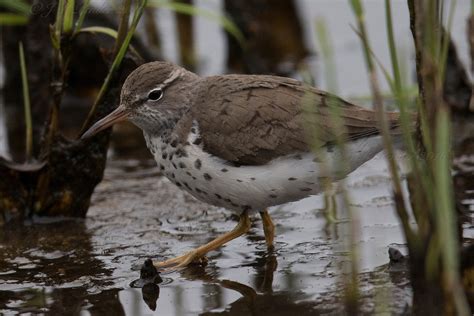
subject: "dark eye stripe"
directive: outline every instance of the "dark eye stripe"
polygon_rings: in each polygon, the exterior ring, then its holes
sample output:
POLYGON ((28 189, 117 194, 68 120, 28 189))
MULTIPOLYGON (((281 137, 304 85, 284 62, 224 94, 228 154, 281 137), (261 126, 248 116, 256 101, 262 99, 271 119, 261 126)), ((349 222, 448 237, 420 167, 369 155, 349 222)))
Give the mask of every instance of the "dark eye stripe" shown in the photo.
POLYGON ((161 88, 158 88, 151 90, 148 95, 148 99, 152 101, 156 101, 160 100, 163 96, 163 92, 161 88))

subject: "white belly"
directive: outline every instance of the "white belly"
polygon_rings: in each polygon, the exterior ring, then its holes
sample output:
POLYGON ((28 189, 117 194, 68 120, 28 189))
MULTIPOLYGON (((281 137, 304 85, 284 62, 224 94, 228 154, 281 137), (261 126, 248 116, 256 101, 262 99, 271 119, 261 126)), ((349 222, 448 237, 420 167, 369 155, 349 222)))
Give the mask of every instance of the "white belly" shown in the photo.
MULTIPOLYGON (((262 211, 268 207, 298 200, 321 192, 320 182, 322 166, 315 158, 315 153, 297 153, 272 160, 268 164, 259 166, 235 166, 217 157, 211 155, 203 151, 201 146, 192 143, 197 134, 189 134, 189 145, 183 147, 186 155, 179 157, 173 153, 176 149, 166 144, 158 137, 152 138, 145 136, 147 143, 164 175, 181 188, 187 191, 195 197, 205 202, 240 212, 244 210, 253 211, 262 211), (169 159, 171 153, 173 158, 169 159)), ((349 173, 354 170, 377 154, 382 148, 382 141, 380 136, 373 136, 350 142, 345 146, 349 157, 349 173)), ((340 167, 340 152, 335 148, 325 148, 327 165, 331 174, 337 174, 340 167)), ((339 174, 339 178, 347 174, 339 174)))

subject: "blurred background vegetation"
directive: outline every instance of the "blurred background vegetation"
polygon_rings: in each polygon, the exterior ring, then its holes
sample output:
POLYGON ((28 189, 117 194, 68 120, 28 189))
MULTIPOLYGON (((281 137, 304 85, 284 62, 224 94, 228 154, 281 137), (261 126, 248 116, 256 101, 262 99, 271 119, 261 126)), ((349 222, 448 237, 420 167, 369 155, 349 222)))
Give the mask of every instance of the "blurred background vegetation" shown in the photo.
MULTIPOLYGON (((335 1, 332 8, 337 11, 342 2, 350 8, 352 37, 359 39, 360 63, 365 63, 365 69, 354 74, 354 69, 341 69, 335 56, 339 47, 328 15, 311 22, 301 19, 301 3, 287 0, 220 1, 220 10, 195 5, 194 1, 132 0, 105 2, 98 1, 0 0, 1 41, 4 80, 2 94, 6 117, 8 156, 0 160, 0 225, 17 224, 37 215, 82 217, 86 215, 95 186, 102 180, 110 139, 115 154, 124 157, 141 157, 145 149, 140 132, 130 124, 120 124, 110 138, 110 131, 100 134, 91 141, 79 141, 78 136, 92 123, 109 112, 117 105, 121 85, 128 74, 141 63, 169 57, 164 38, 173 37, 175 51, 172 60, 200 74, 209 74, 212 70, 198 53, 203 37, 207 45, 214 45, 211 34, 197 34, 195 18, 200 17, 224 30, 226 49, 220 71, 233 73, 271 74, 296 77, 335 93, 343 90, 338 77, 354 76, 368 88, 355 101, 375 108, 379 114, 380 129, 384 139, 386 159, 392 182, 392 195, 407 245, 410 280, 413 290, 413 313, 470 315, 474 302, 474 252, 470 239, 463 237, 463 227, 472 220, 463 202, 473 189, 473 168, 464 168, 465 157, 473 154, 473 130, 471 126, 473 111, 471 73, 474 67, 474 17, 470 14, 465 21, 453 21, 457 6, 474 11, 469 2, 430 0, 383 1, 385 16, 376 20, 384 25, 383 43, 390 58, 389 65, 382 64, 373 45, 373 27, 365 20, 370 13, 359 0, 335 1), (400 173, 393 140, 389 135, 383 112, 387 108, 400 111, 404 146, 410 167, 407 179, 400 173), (400 7, 400 1, 407 7, 407 25, 413 36, 410 40, 414 48, 413 67, 409 65, 405 42, 395 31, 400 22, 400 15, 393 7, 400 7), (461 62, 451 36, 455 22, 463 27, 468 67, 461 62), (167 9, 175 20, 175 29, 162 27, 160 11, 167 9)), ((359 253, 353 238, 348 238, 344 246, 350 256, 349 264, 340 271, 351 278, 344 278, 346 312, 356 314, 360 311, 357 258, 359 253)), ((357 222, 350 210, 349 198, 343 189, 344 201, 343 206, 350 221, 357 222)), ((350 225, 348 236, 358 235, 356 225, 350 225)), ((333 113, 334 127, 339 129, 337 113, 333 113)), ((337 144, 344 150, 344 139, 337 144)))

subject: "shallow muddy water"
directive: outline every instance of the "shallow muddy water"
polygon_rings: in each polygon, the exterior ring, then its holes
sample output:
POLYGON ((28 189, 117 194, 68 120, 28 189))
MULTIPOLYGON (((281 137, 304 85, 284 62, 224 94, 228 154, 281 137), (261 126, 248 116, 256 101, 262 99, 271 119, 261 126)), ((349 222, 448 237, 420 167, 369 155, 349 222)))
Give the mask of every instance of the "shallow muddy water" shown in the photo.
MULTIPOLYGON (((342 283, 341 263, 347 260, 343 245, 348 232, 345 221, 327 226, 321 209, 323 202, 319 195, 301 201, 272 209, 271 213, 276 225, 276 250, 270 254, 266 249, 260 220, 256 218, 249 234, 231 242, 218 251, 210 252, 207 267, 196 267, 162 276, 163 282, 155 287, 140 289, 130 287, 130 283, 139 277, 137 269, 147 258, 164 259, 181 253, 231 229, 237 221, 228 211, 207 206, 181 191, 159 175, 152 161, 114 160, 109 162, 104 181, 97 187, 87 219, 81 220, 35 219, 40 222, 20 228, 7 228, 0 233, 0 313, 39 312, 69 314, 96 314, 107 313, 132 315, 147 314, 167 315, 222 314, 237 315, 271 313, 275 315, 335 313, 341 309, 342 283)), ((379 155, 352 175, 347 182, 352 198, 353 209, 361 224, 357 245, 360 251, 360 275, 364 311, 382 310, 401 313, 409 302, 411 293, 404 269, 389 268, 388 248, 392 246, 403 250, 403 240, 388 192, 388 183, 383 156, 379 155)))

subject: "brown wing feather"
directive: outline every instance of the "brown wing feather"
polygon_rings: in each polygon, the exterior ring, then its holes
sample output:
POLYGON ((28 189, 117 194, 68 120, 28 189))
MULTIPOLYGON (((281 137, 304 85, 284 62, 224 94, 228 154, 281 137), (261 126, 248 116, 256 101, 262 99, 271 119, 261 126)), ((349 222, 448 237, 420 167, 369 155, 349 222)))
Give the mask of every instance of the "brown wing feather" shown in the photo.
POLYGON ((197 90, 202 92, 197 97, 196 102, 190 113, 197 121, 204 148, 213 155, 238 164, 253 165, 263 164, 277 157, 297 152, 309 151, 309 136, 315 130, 307 127, 317 126, 317 142, 322 146, 336 139, 335 131, 330 126, 330 115, 327 103, 331 97, 336 99, 347 131, 346 137, 353 139, 378 133, 374 112, 354 105, 292 79, 269 76, 243 76, 230 75, 204 79, 204 86, 197 90), (316 119, 312 121, 307 119, 315 116, 310 114, 317 114, 316 119))

